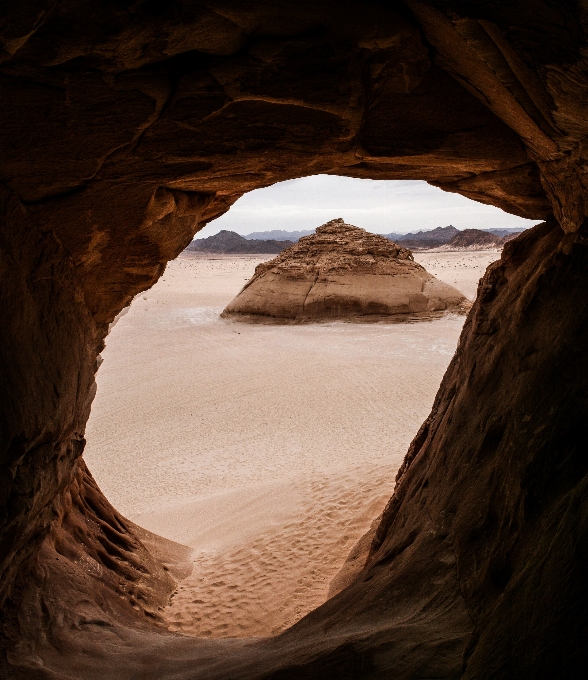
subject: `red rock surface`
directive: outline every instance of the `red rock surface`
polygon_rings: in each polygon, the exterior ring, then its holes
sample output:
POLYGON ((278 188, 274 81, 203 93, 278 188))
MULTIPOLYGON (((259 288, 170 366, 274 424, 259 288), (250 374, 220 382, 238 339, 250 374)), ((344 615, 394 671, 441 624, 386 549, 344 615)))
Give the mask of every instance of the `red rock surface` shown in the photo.
POLYGON ((420 265, 414 261, 411 251, 391 242, 386 238, 345 223, 342 218, 336 218, 317 228, 315 234, 301 238, 298 243, 283 251, 274 259, 257 266, 253 277, 223 311, 223 317, 259 322, 308 322, 339 319, 365 321, 385 319, 406 320, 424 319, 450 311, 463 313, 469 306, 464 295, 454 288, 431 275, 420 265))
POLYGON ((9 678, 339 678, 576 678, 585 676, 588 623, 586 465, 586 220, 587 62, 585 16, 579 4, 541 0, 514 3, 432 0, 407 0, 392 7, 375 2, 186 2, 117 4, 31 0, 6 6, 0 25, 0 178, 0 315, 0 603, 2 607, 1 674, 9 678), (429 419, 413 442, 399 484, 378 531, 368 566, 357 582, 278 639, 263 643, 216 644, 166 636, 150 616, 172 586, 140 541, 83 473, 84 429, 95 388, 94 375, 109 323, 136 294, 150 287, 201 226, 226 210, 242 193, 277 181, 320 172, 376 179, 420 179, 526 217, 548 221, 506 245, 501 263, 488 271, 429 419))

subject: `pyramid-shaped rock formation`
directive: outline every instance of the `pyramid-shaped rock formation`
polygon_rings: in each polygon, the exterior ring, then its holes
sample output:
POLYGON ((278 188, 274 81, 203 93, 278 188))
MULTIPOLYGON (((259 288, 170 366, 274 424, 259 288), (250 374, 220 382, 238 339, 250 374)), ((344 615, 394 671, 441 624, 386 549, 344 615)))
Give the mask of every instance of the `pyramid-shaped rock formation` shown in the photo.
POLYGON ((453 287, 438 280, 413 260, 411 251, 390 241, 386 237, 370 233, 360 228, 347 224, 340 217, 318 227, 315 234, 305 237, 270 261, 258 265, 252 278, 224 310, 222 316, 250 321, 305 322, 339 319, 362 321, 381 320, 404 321, 435 316, 448 311, 463 312, 470 306, 465 296, 453 287))

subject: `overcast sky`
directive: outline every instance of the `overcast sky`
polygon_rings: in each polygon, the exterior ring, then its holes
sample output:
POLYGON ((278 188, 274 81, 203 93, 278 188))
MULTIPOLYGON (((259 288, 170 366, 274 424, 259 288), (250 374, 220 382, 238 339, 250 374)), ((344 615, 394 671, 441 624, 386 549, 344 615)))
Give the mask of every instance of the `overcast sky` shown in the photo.
POLYGON ((197 238, 213 235, 224 229, 243 234, 276 229, 295 230, 313 229, 331 219, 342 217, 346 222, 376 233, 407 233, 451 224, 459 229, 478 228, 529 227, 539 222, 525 219, 506 213, 500 209, 473 201, 460 195, 442 191, 422 181, 397 181, 364 180, 328 175, 317 175, 278 183, 270 187, 249 192, 236 202, 229 212, 209 224, 197 234, 197 238))

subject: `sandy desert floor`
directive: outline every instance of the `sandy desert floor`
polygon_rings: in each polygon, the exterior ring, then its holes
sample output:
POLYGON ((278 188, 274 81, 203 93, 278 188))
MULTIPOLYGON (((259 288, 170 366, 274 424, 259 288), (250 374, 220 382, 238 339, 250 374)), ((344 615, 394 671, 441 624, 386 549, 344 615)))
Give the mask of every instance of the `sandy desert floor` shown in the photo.
MULTIPOLYGON (((326 599, 329 584, 354 544, 381 511, 393 490, 395 473, 417 429, 428 414, 441 379, 455 349, 465 317, 453 316, 422 323, 361 325, 341 323, 300 326, 258 326, 222 320, 218 315, 251 275, 257 263, 272 256, 211 256, 183 255, 169 265, 160 282, 137 298, 111 331, 98 375, 98 391, 87 430, 86 462, 113 505, 137 524, 195 549, 193 574, 181 583, 166 612, 172 630, 207 637, 267 636, 283 630, 326 599)), ((487 265, 499 257, 498 251, 415 253, 415 258, 434 274, 474 298, 477 284, 487 265)))

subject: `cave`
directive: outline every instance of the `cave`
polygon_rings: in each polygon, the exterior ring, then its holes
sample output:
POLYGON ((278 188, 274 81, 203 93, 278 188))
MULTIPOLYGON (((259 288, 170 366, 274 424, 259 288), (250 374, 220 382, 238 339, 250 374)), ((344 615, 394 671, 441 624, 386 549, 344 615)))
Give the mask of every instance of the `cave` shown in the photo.
POLYGON ((583 678, 588 660, 588 504, 585 279, 588 275, 585 133, 588 89, 585 6, 572 0, 530 0, 484 3, 473 0, 242 2, 236 0, 104 2, 29 0, 2 8, 1 22, 1 106, 0 431, 0 675, 7 678, 361 679, 583 678), (279 181, 319 173, 376 179, 418 179, 541 223, 507 244, 500 260, 487 270, 430 414, 412 441, 361 571, 347 588, 279 636, 261 640, 202 640, 170 634, 158 614, 174 588, 173 571, 159 560, 156 547, 108 503, 83 462, 84 430, 95 391, 95 373, 110 324, 137 294, 149 288, 201 227, 224 212, 244 193, 279 181))

